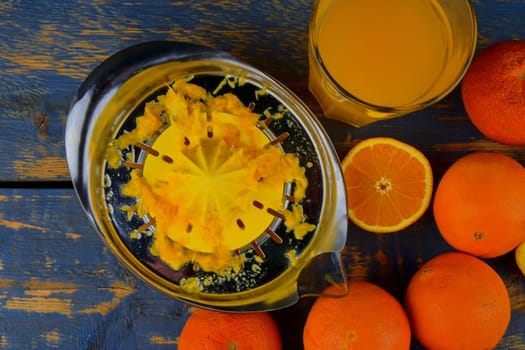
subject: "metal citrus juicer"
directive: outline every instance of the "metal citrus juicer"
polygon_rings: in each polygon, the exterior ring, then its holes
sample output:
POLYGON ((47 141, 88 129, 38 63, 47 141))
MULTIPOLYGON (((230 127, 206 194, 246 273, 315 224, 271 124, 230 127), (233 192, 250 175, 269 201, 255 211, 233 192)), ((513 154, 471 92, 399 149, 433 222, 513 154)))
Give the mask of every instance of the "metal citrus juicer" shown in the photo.
MULTIPOLYGON (((331 284, 342 283, 346 287, 346 276, 341 261, 341 253, 346 242, 347 226, 346 200, 342 174, 338 158, 328 137, 313 113, 290 91, 276 80, 222 51, 186 43, 163 41, 155 41, 136 45, 114 54, 95 69, 82 84, 69 112, 65 135, 66 155, 73 184, 83 208, 107 246, 132 272, 160 291, 191 304, 219 310, 240 312, 278 309, 292 305, 301 297, 322 295, 324 289, 331 284), (108 165, 107 146, 120 136, 136 128, 136 119, 144 113, 145 103, 164 93, 170 83, 181 79, 188 80, 214 94, 233 93, 247 106, 260 116, 261 131, 270 144, 277 145, 283 153, 295 153, 304 169, 308 184, 301 204, 304 216, 315 228, 302 237, 297 238, 285 228, 283 215, 275 210, 267 210, 271 217, 266 228, 250 233, 250 240, 230 253, 243 256, 242 268, 227 276, 202 269, 190 262, 176 270, 149 249, 156 234, 155 218, 122 208, 133 208, 137 200, 122 193, 122 187, 129 182, 132 170, 147 171, 148 160, 157 155, 154 150, 161 137, 162 129, 154 136, 118 151, 123 163, 114 168, 108 165), (188 288, 188 281, 199 288, 188 288)), ((282 183, 283 208, 293 205, 294 183, 282 183)), ((239 219, 238 226, 245 225, 239 219)))

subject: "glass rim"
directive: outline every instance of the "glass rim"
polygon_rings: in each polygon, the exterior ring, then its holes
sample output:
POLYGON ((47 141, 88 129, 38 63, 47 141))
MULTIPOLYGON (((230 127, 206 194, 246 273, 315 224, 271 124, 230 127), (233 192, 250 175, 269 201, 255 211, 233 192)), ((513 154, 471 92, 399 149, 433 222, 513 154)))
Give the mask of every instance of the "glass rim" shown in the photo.
MULTIPOLYGON (((457 87, 466 73, 476 53, 478 29, 477 19, 474 7, 471 0, 464 0, 472 24, 471 31, 472 32, 471 43, 469 47, 469 53, 452 84, 448 84, 447 88, 428 99, 416 104, 410 104, 403 106, 384 106, 368 102, 354 95, 341 86, 327 68, 318 49, 317 40, 319 26, 316 22, 319 3, 324 0, 314 0, 308 27, 308 49, 318 68, 327 80, 332 88, 342 97, 355 103, 366 109, 371 109, 378 112, 388 114, 410 113, 427 107, 437 102, 445 97, 457 87), (316 33, 316 35, 311 34, 316 33)), ((339 0, 330 0, 333 2, 339 0)))

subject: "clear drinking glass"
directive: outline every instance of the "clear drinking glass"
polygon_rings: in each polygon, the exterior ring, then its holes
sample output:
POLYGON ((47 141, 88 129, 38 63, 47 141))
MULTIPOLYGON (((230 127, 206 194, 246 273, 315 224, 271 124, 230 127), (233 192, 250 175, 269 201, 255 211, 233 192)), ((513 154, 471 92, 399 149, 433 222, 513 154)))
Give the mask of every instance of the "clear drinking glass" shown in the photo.
POLYGON ((440 100, 456 87, 466 71, 475 52, 477 36, 477 23, 473 7, 468 0, 315 0, 310 20, 309 35, 309 88, 317 99, 327 117, 340 120, 354 126, 359 127, 381 120, 401 116, 426 107, 440 100))

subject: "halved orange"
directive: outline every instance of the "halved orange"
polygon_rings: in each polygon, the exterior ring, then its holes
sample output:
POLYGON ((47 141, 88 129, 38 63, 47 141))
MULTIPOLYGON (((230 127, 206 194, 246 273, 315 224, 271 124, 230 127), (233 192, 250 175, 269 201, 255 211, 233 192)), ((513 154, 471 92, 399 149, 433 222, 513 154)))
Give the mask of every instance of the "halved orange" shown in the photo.
POLYGON ((432 194, 433 182, 432 170, 429 162, 425 156, 414 147, 396 139, 384 137, 374 137, 362 141, 355 145, 343 159, 342 166, 348 200, 348 216, 356 225, 367 231, 378 233, 387 233, 399 231, 407 227, 416 221, 422 216, 429 206, 432 194))

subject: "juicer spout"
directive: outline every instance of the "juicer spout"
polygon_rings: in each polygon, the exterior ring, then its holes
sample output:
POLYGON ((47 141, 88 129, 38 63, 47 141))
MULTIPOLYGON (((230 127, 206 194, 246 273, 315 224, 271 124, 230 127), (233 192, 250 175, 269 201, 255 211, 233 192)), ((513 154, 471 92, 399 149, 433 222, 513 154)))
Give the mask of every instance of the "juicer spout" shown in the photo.
POLYGON ((348 291, 347 280, 342 261, 341 253, 337 251, 320 254, 311 259, 301 272, 297 281, 297 285, 299 297, 314 296, 343 297, 348 291), (328 294, 324 293, 325 289, 332 285, 340 285, 341 287, 336 294, 332 293, 328 294))

